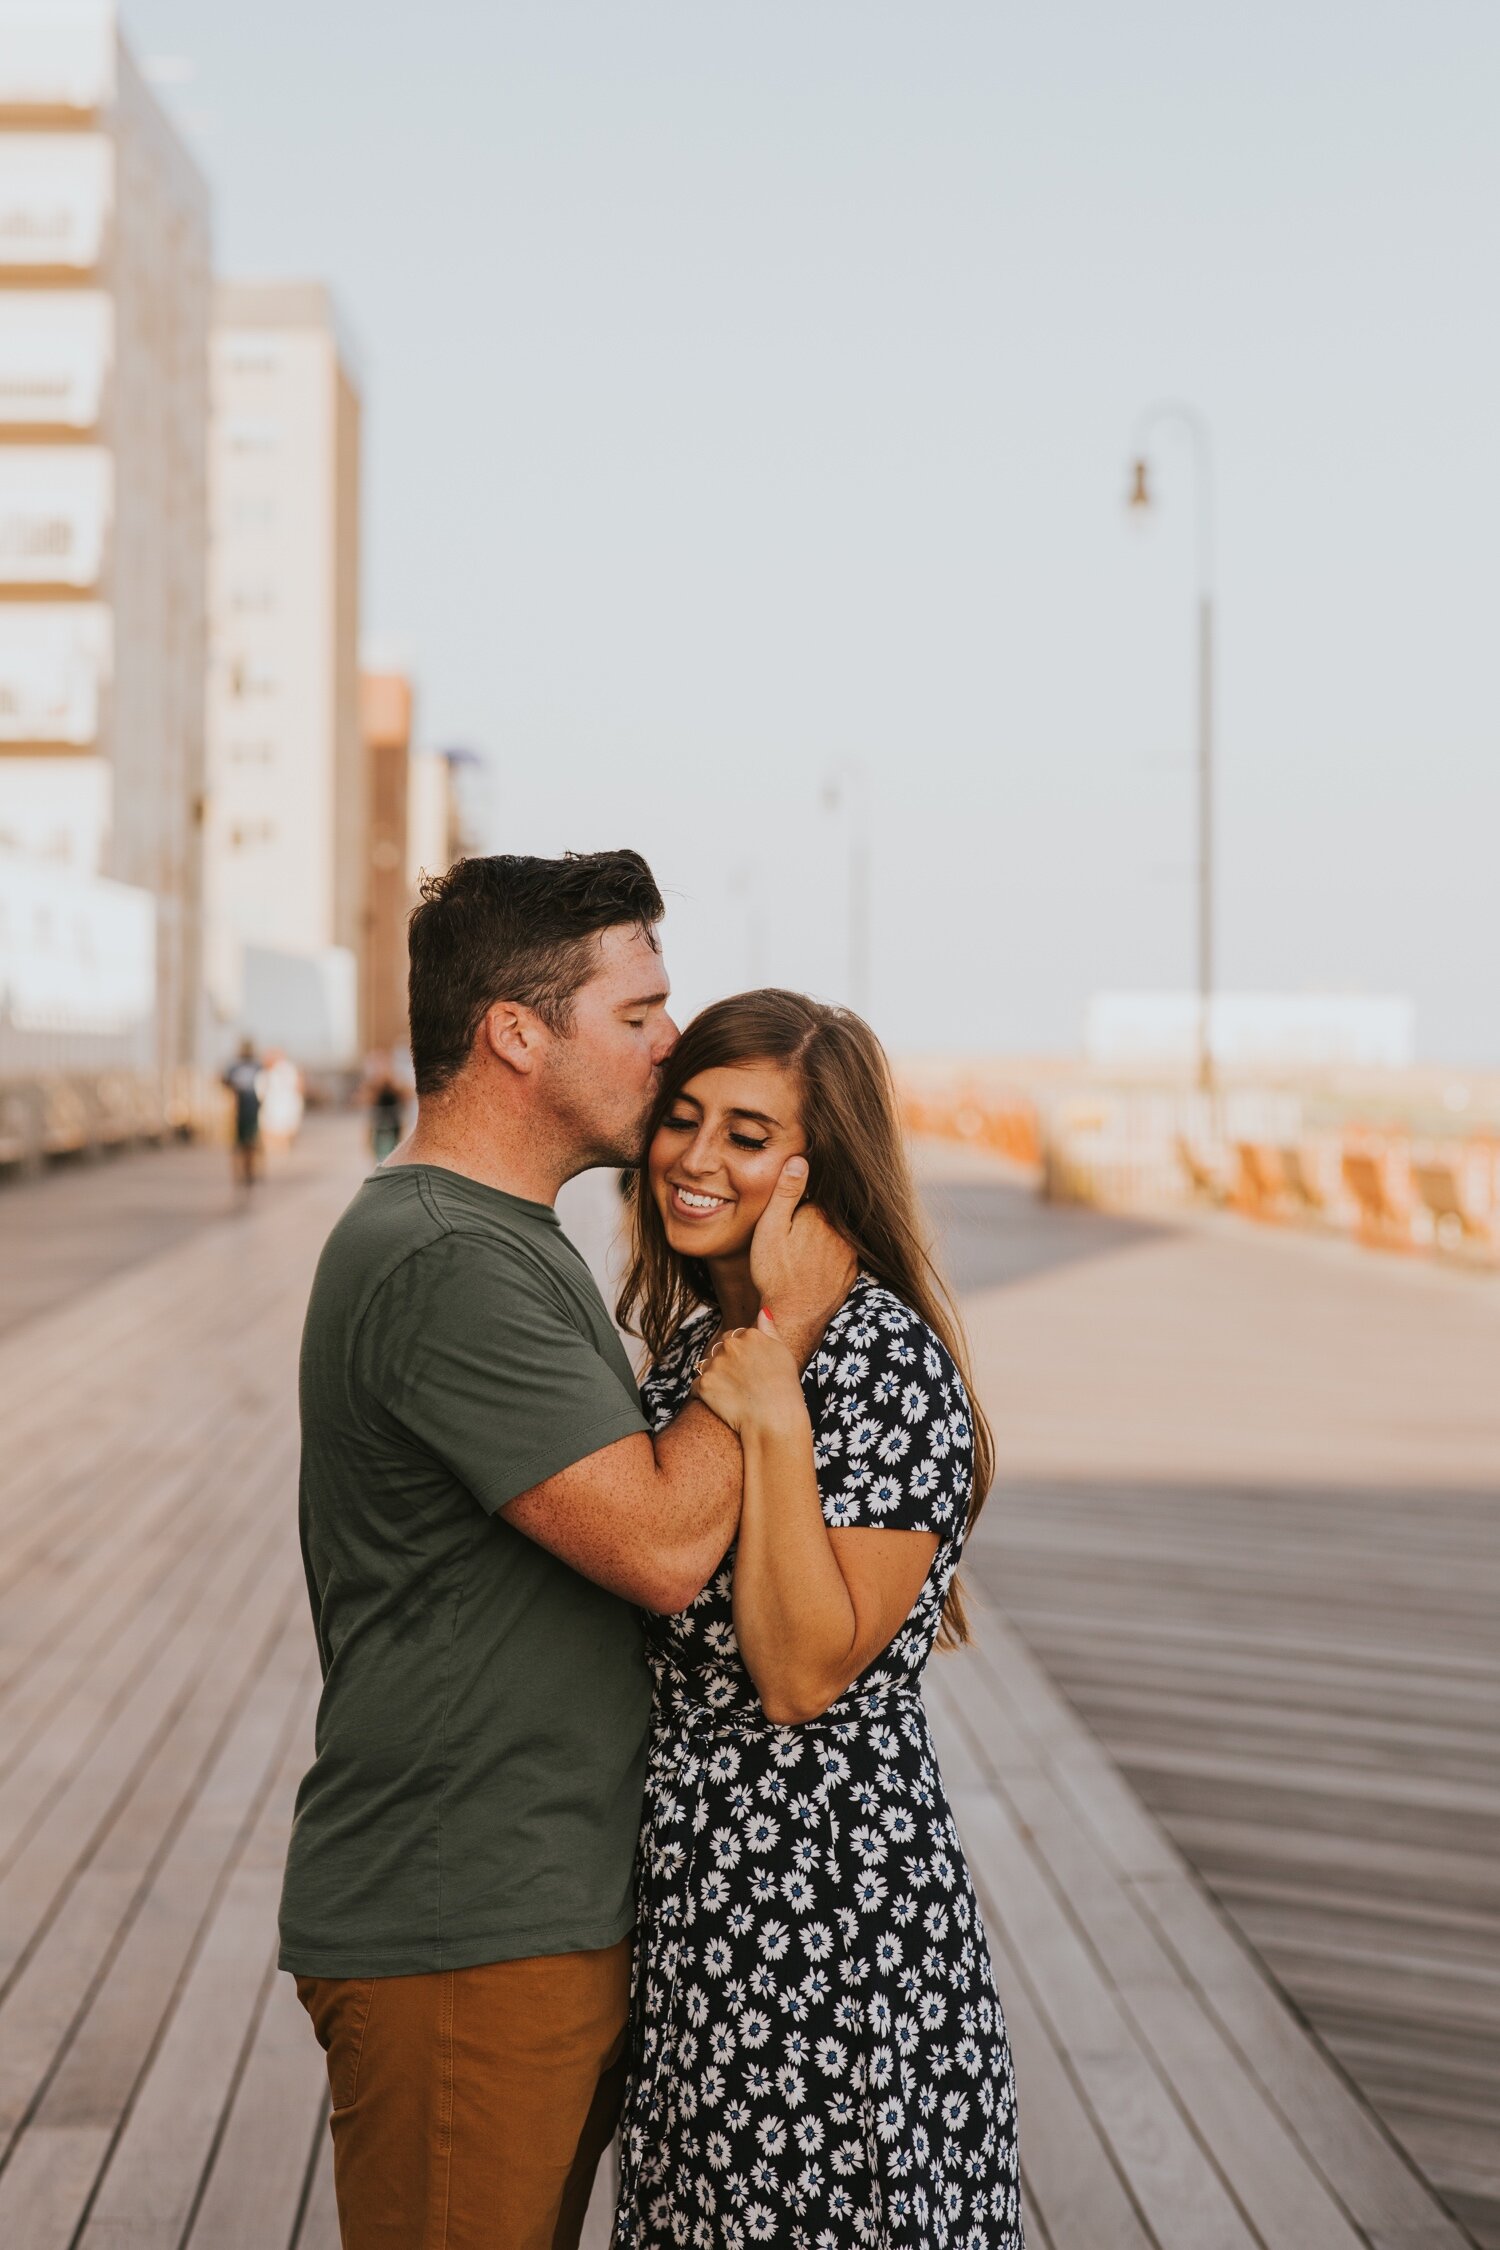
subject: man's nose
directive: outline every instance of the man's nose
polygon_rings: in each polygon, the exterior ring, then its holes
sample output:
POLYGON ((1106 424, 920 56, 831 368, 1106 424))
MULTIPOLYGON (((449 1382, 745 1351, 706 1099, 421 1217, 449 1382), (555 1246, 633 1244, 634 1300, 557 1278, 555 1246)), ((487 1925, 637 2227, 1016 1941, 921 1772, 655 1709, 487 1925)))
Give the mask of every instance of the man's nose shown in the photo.
POLYGON ((653 1050, 654 1067, 660 1067, 674 1050, 680 1037, 679 1029, 672 1018, 664 1014, 653 1050))

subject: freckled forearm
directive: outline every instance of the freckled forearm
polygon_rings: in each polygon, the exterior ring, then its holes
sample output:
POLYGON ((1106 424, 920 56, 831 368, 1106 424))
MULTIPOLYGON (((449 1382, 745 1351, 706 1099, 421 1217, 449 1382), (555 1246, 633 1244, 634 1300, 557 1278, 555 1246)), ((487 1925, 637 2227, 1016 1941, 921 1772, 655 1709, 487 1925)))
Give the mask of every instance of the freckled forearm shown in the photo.
POLYGON ((743 1460, 738 1437, 703 1405, 691 1402, 654 1440, 656 1470, 651 1517, 643 1531, 667 1587, 677 1597, 666 1605, 673 1610, 687 1605, 707 1582, 734 1541, 741 1508, 743 1460))

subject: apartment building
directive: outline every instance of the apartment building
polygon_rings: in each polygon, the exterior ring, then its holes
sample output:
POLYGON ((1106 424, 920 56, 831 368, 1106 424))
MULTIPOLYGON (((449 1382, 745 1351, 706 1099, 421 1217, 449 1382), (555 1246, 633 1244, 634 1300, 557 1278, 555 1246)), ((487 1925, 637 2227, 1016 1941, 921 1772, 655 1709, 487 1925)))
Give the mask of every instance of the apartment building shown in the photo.
POLYGON ((413 696, 410 678, 398 670, 367 670, 361 676, 361 716, 365 743, 368 816, 367 880, 360 985, 362 1045, 367 1054, 404 1047, 407 1040, 407 918, 412 900, 408 868, 411 797, 413 696))
POLYGON ((206 510, 210 216, 208 187, 125 47, 109 0, 0 0, 0 850, 55 866, 71 885, 109 877, 155 899, 155 1061, 166 1076, 200 1051, 203 865, 206 510))
POLYGON ((407 821, 407 882, 414 901, 424 876, 441 874, 463 852, 477 848, 467 839, 454 784, 452 761, 442 751, 416 750, 410 758, 407 821))
POLYGON ((306 1064, 335 1069, 355 1060, 360 1045, 356 970, 364 942, 369 844, 369 808, 358 668, 361 396, 353 351, 329 291, 316 282, 220 282, 214 297, 211 361, 207 880, 209 904, 208 983, 222 1041, 243 1028, 265 1045, 284 1046, 306 1064))

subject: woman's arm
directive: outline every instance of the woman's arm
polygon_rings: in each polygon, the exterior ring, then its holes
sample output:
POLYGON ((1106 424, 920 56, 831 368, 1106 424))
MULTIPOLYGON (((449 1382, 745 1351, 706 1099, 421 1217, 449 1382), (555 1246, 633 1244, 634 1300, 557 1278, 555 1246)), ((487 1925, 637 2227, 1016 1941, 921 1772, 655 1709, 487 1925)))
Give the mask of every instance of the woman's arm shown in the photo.
POLYGON ((939 1543, 934 1532, 851 1529, 830 1533, 824 1521, 814 1465, 812 1431, 794 1359, 767 1324, 722 1338, 700 1375, 697 1394, 739 1433, 744 1455, 744 1486, 733 1590, 735 1636, 768 1718, 778 1724, 796 1724, 821 1715, 895 1636, 916 1601, 939 1543))

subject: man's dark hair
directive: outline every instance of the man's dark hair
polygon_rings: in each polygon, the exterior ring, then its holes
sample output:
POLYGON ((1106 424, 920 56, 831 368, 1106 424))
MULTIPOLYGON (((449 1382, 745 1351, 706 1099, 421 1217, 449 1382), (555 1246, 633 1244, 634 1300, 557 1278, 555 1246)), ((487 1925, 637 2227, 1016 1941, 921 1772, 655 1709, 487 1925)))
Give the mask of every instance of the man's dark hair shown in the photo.
POLYGON ((409 923, 409 1020, 415 1085, 419 1094, 433 1094, 449 1084, 467 1063, 482 1019, 502 999, 526 1006, 559 1034, 569 1030, 576 995, 598 968, 598 936, 610 927, 631 925, 651 936, 665 909, 647 862, 631 850, 566 855, 558 860, 516 854, 461 858, 444 875, 424 877, 409 923))

